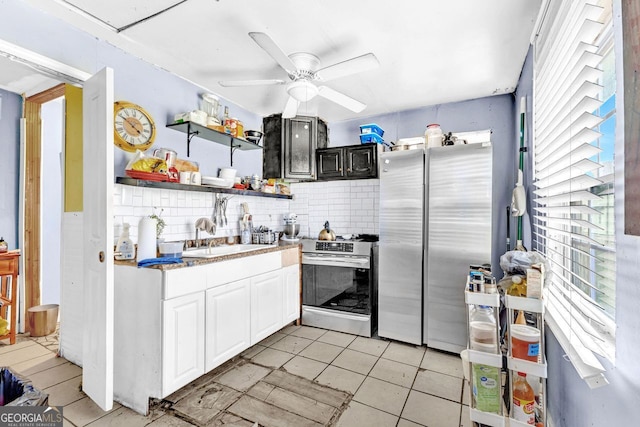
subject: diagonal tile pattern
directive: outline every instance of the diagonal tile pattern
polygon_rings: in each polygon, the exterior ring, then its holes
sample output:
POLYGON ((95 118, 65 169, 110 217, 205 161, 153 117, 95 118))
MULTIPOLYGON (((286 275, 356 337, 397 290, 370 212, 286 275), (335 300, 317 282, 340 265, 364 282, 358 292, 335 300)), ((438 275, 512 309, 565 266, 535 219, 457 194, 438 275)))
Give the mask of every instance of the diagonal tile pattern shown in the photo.
POLYGON ((379 426, 411 427, 430 426, 456 427, 473 425, 469 419, 469 388, 464 384, 460 357, 428 348, 373 338, 367 338, 313 327, 289 325, 245 351, 239 356, 177 391, 153 408, 148 416, 142 416, 116 403, 110 412, 101 411, 81 390, 82 369, 56 355, 57 335, 35 339, 23 335, 13 347, 0 340, 0 366, 8 366, 25 375, 50 395, 51 404, 64 406, 65 426, 120 426, 183 427, 192 425, 205 426, 268 426, 335 426, 344 427, 379 426))

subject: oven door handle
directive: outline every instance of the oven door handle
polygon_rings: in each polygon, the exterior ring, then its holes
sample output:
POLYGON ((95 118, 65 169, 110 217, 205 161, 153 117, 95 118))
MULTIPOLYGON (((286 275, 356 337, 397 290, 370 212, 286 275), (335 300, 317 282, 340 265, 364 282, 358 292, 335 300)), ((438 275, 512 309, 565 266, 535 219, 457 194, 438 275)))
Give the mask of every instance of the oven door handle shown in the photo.
POLYGON ((306 254, 302 254, 302 264, 305 265, 333 266, 340 267, 362 268, 366 269, 370 268, 370 262, 368 257, 347 257, 329 256, 331 257, 323 256, 317 256, 306 254))

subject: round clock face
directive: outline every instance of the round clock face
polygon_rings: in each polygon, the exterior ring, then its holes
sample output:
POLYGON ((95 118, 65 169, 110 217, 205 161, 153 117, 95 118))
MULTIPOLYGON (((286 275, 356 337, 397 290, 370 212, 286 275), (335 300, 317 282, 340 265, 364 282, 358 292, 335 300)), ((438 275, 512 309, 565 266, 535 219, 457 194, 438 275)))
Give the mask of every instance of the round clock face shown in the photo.
POLYGON ((114 106, 114 144, 126 151, 134 152, 138 150, 144 151, 151 147, 154 141, 156 132, 154 122, 150 114, 141 107, 133 103, 122 101, 117 101, 114 106))

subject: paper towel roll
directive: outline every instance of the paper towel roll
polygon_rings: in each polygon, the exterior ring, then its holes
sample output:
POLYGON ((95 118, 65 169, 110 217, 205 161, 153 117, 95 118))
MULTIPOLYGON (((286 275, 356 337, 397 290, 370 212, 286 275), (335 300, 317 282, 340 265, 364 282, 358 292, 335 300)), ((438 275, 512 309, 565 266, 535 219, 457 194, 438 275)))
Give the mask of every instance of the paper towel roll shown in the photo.
POLYGON ((144 217, 140 219, 138 226, 138 238, 137 261, 153 258, 156 258, 156 219, 144 217))

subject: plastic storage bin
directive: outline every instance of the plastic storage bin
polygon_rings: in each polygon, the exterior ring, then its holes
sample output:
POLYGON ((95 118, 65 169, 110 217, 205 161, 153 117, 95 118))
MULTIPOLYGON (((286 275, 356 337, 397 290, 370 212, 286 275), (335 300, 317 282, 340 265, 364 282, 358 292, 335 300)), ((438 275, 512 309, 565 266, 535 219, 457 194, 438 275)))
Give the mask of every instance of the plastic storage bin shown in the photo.
POLYGON ((374 133, 382 137, 384 133, 384 130, 374 123, 370 124, 365 124, 360 126, 360 127, 361 134, 367 134, 374 133))
POLYGON ((370 143, 374 143, 383 144, 384 142, 381 136, 375 133, 364 133, 360 134, 360 139, 362 144, 370 143))

